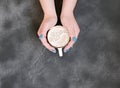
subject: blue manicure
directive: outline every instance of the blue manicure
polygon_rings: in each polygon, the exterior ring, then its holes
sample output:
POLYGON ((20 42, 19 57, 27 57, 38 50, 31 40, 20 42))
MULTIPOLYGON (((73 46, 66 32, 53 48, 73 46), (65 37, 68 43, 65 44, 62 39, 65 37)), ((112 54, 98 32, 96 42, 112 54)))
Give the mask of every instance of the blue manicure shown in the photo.
POLYGON ((56 53, 56 50, 54 49, 50 50, 54 53, 56 53))
POLYGON ((39 36, 39 39, 42 39, 43 37, 43 35, 41 33, 39 36))
POLYGON ((69 50, 70 49, 67 49, 63 52, 67 53, 69 50))
POLYGON ((75 42, 77 41, 77 38, 76 37, 72 37, 72 41, 75 42))

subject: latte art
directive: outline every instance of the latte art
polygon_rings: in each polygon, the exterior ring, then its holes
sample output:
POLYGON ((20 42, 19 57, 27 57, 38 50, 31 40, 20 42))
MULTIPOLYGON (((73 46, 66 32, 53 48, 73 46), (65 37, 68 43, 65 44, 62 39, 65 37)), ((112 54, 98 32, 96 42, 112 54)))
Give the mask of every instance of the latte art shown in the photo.
POLYGON ((67 31, 64 27, 60 26, 55 26, 51 28, 50 29, 48 33, 48 37, 47 35, 48 39, 48 42, 53 46, 57 48, 62 47, 64 47, 69 41, 69 36, 67 31))

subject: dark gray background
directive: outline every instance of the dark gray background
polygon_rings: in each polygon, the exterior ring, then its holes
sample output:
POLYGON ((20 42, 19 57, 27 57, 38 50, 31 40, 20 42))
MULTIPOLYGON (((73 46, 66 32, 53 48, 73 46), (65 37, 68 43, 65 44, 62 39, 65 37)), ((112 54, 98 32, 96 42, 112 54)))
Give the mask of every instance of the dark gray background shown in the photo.
MULTIPOLYGON (((37 35, 37 31, 41 22, 43 17, 43 13, 38 0, 0 0, 0 88, 120 88, 120 33, 120 0, 78 0, 75 10, 75 17, 81 29, 81 32, 79 36, 78 40, 72 49, 66 54, 65 54, 63 58, 58 58, 58 54, 54 54, 50 52, 43 46, 39 40, 37 35)), ((60 0, 57 0, 57 6, 60 6, 60 0)))

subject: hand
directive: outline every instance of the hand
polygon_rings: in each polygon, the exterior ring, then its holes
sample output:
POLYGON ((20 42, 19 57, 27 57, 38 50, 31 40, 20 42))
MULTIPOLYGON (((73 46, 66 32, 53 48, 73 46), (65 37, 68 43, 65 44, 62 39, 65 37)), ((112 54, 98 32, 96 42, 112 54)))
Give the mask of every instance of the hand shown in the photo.
POLYGON ((56 53, 56 49, 54 47, 50 46, 50 45, 47 41, 46 35, 48 30, 52 27, 55 26, 56 22, 57 24, 57 16, 50 16, 46 15, 48 16, 44 16, 42 23, 40 26, 40 27, 37 33, 39 37, 39 38, 44 46, 49 50, 53 52, 54 53, 56 53))
POLYGON ((65 15, 67 14, 61 14, 61 17, 60 17, 62 25, 64 26, 62 27, 65 27, 68 31, 70 37, 70 41, 66 47, 64 48, 64 52, 68 52, 71 47, 73 47, 73 45, 77 40, 78 36, 80 32, 79 26, 78 25, 73 14, 74 13, 70 13, 70 14, 65 15))

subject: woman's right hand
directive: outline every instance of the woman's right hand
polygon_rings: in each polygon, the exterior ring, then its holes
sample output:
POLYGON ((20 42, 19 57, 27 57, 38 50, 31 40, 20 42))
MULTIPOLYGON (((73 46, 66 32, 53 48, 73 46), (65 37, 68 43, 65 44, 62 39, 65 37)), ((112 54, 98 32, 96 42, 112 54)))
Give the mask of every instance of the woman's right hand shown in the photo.
POLYGON ((46 15, 48 16, 44 16, 42 23, 39 28, 38 32, 37 33, 39 37, 39 38, 44 46, 49 50, 54 53, 56 53, 56 49, 50 45, 47 41, 47 36, 46 38, 47 34, 47 31, 52 27, 56 25, 57 21, 57 16, 50 16, 46 15))

